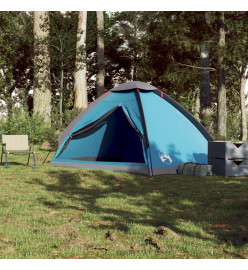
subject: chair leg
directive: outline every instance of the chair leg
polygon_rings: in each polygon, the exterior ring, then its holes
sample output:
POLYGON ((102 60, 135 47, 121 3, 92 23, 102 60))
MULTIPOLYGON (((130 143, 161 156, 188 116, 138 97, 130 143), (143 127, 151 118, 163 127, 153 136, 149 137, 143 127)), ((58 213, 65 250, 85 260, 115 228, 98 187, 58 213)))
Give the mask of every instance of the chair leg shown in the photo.
POLYGON ((30 146, 28 154, 28 160, 27 165, 29 165, 29 161, 30 157, 31 146, 30 146))
POLYGON ((5 150, 5 158, 6 164, 6 168, 9 168, 7 160, 7 152, 5 150))
POLYGON ((32 168, 36 168, 35 154, 34 145, 33 146, 33 156, 34 164, 32 168))

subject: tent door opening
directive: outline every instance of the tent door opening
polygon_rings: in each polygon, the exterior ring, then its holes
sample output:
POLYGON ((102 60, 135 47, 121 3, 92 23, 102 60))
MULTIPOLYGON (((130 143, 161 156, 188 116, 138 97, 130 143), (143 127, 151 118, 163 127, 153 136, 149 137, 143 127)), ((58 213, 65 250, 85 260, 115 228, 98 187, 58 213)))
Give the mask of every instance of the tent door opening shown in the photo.
POLYGON ((145 163, 142 144, 142 136, 129 118, 125 113, 122 107, 118 106, 96 121, 73 134, 68 144, 70 152, 65 149, 60 155, 61 158, 65 157, 67 159, 87 161, 99 161, 116 162, 139 163, 145 163))

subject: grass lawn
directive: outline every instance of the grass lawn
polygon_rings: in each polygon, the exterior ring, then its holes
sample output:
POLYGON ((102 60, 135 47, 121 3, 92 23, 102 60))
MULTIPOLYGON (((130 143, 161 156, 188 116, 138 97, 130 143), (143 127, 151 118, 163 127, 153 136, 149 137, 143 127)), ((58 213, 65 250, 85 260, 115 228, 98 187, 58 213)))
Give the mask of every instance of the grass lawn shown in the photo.
POLYGON ((61 168, 50 167, 48 162, 42 166, 43 159, 48 152, 37 150, 37 169, 24 165, 27 157, 9 156, 10 168, 0 167, 0 258, 123 258, 144 258, 148 259, 159 258, 248 258, 248 178, 210 177, 191 177, 175 175, 165 175, 153 177, 127 174, 123 173, 61 168), (170 229, 168 234, 156 234, 160 226, 170 229), (110 232, 110 237, 105 236, 110 232))

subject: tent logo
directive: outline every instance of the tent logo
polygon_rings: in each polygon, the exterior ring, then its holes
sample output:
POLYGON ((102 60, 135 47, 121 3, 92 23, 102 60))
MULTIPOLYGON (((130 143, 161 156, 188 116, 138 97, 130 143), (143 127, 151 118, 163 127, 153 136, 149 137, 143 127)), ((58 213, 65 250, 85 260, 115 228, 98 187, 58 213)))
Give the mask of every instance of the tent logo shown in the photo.
POLYGON ((159 152, 158 155, 162 162, 169 165, 170 164, 173 162, 170 156, 164 152, 159 152))

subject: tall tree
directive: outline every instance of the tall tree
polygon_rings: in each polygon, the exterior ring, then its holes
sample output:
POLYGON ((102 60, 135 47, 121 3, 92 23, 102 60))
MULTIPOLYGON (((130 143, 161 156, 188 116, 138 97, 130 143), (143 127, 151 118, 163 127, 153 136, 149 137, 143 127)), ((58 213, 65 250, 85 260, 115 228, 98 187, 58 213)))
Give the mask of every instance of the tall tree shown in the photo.
POLYGON ((224 12, 217 12, 218 28, 218 81, 218 92, 217 119, 218 117, 217 124, 217 133, 220 137, 225 138, 226 138, 226 120, 227 116, 226 107, 226 91, 225 70, 225 58, 224 60, 225 52, 225 29, 224 16, 224 12))
POLYGON ((104 83, 105 77, 105 72, 104 53, 104 12, 102 11, 96 11, 97 17, 97 65, 98 69, 97 78, 97 97, 101 96, 105 91, 104 83))
POLYGON ((85 109, 88 105, 87 87, 86 70, 86 38, 87 16, 87 11, 79 11, 78 14, 78 28, 77 33, 76 54, 75 70, 74 79, 74 91, 75 95, 74 102, 74 108, 83 109, 85 109))
POLYGON ((49 43, 49 36, 50 28, 49 21, 49 12, 45 11, 34 11, 34 24, 33 28, 34 36, 34 92, 33 99, 34 113, 37 113, 43 116, 48 123, 50 121, 51 113, 51 89, 50 66, 49 43))
POLYGON ((240 76, 241 74, 240 85, 240 100, 241 118, 241 129, 242 141, 247 141, 247 114, 245 106, 245 87, 248 76, 247 71, 247 66, 243 66, 241 69, 240 76))
POLYGON ((78 12, 62 12, 50 12, 50 44, 51 66, 51 77, 53 97, 52 101, 53 105, 53 110, 57 110, 59 108, 60 119, 60 123, 62 123, 64 109, 73 107, 74 95, 74 74, 75 68, 77 32, 78 12))
POLYGON ((31 13, 27 12, 18 12, 14 11, 8 12, 0 12, 0 99, 4 101, 3 106, 0 101, 0 109, 2 113, 4 111, 10 113, 14 103, 18 102, 24 106, 27 105, 27 99, 29 91, 33 85, 33 59, 32 55, 33 49, 33 37, 30 33, 30 26, 32 29, 33 23, 33 18, 31 13))
POLYGON ((143 56, 142 43, 144 43, 145 37, 148 33, 146 28, 150 18, 153 14, 152 12, 128 11, 119 12, 114 15, 116 22, 113 28, 119 38, 119 46, 118 51, 120 55, 123 64, 123 68, 125 68, 125 73, 123 74, 127 79, 132 80, 140 80, 141 78, 140 69, 145 69, 140 67, 141 60, 143 56))
MULTIPOLYGON (((207 116, 211 114, 211 108, 210 87, 210 68, 209 70, 210 64, 210 50, 209 46, 210 42, 209 40, 205 40, 201 42, 200 53, 200 59, 202 70, 201 80, 200 87, 200 114, 202 122, 204 122, 204 118, 209 117, 207 116)), ((210 10, 203 13, 205 18, 206 23, 209 27, 210 24, 211 14, 210 10)))
POLYGON ((247 138, 247 113, 245 104, 246 102, 245 91, 245 87, 248 77, 247 71, 248 63, 248 57, 247 53, 248 47, 248 35, 247 31, 248 25, 248 12, 227 12, 226 17, 228 30, 227 37, 228 42, 227 43, 227 63, 230 68, 229 73, 232 73, 232 79, 234 78, 239 81, 232 89, 239 93, 239 109, 241 113, 241 139, 246 142, 247 138), (236 89, 239 88, 239 91, 236 89))

